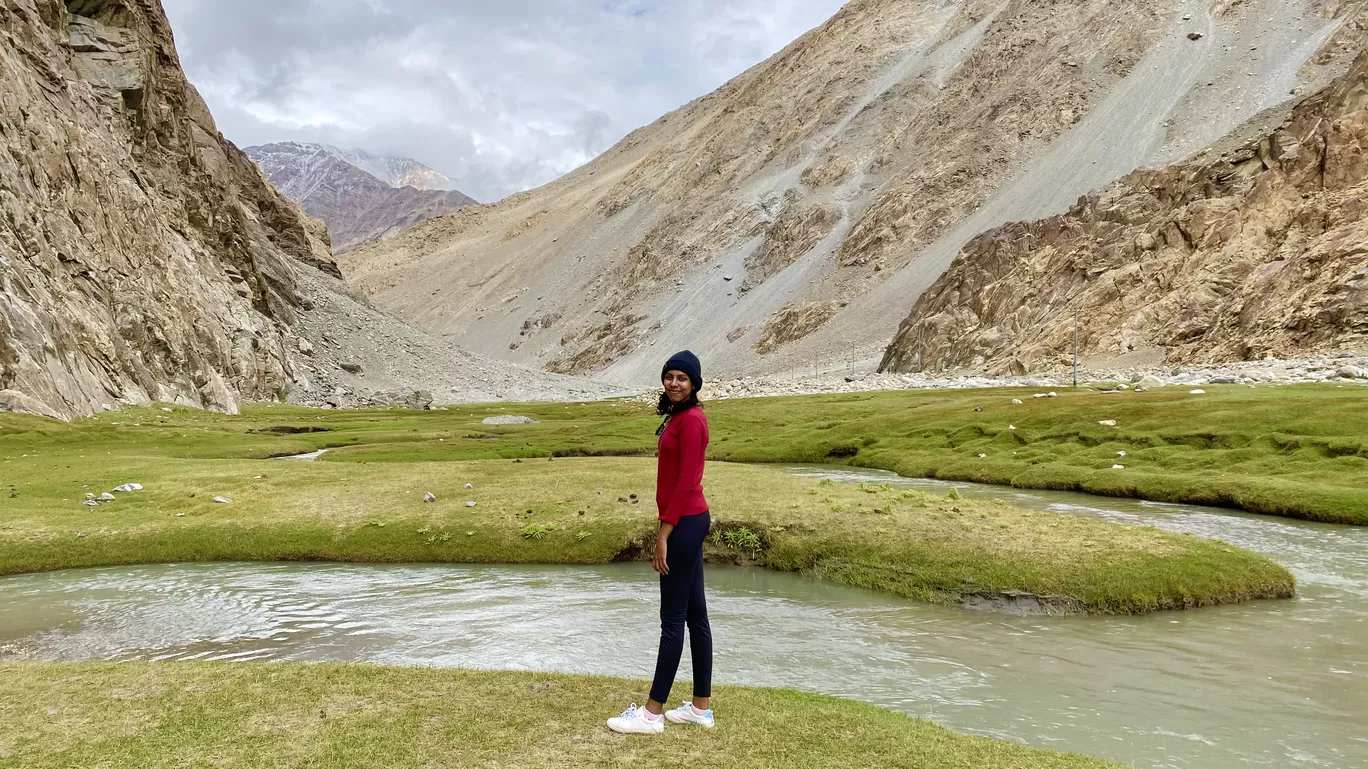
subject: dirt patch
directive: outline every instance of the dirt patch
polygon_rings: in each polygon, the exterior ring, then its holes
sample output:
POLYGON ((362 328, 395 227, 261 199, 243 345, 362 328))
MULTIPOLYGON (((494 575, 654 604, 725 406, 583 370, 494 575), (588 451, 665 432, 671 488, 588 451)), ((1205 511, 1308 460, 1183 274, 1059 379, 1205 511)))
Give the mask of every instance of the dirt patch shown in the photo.
POLYGON ((1060 596, 1042 596, 1019 590, 1005 590, 993 593, 976 593, 965 596, 957 601, 959 605, 971 609, 1019 615, 1048 615, 1053 616, 1084 613, 1083 607, 1076 599, 1060 596))

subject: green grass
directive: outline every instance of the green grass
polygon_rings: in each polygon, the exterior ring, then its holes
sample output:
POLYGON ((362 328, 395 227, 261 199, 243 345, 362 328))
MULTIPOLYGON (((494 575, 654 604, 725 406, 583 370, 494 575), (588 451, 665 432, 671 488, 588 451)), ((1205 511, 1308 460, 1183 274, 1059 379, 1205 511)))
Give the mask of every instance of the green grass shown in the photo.
POLYGON ((535 673, 399 668, 347 665, 159 662, 154 663, 0 664, 0 763, 32 769, 175 769, 210 765, 222 769, 502 767, 531 768, 678 766, 825 769, 832 766, 922 769, 1105 769, 1119 765, 1082 755, 1059 753, 963 734, 866 704, 785 690, 719 687, 716 692, 717 730, 670 727, 662 737, 621 736, 608 732, 602 722, 639 696, 643 683, 617 679, 535 673))
MULTIPOLYGON (((1059 398, 1035 399, 1024 389, 902 392, 723 401, 706 404, 712 431, 711 458, 744 462, 839 462, 894 471, 903 475, 995 483, 1231 507, 1261 513, 1337 523, 1368 524, 1368 388, 1327 384, 1290 386, 1206 386, 1207 394, 1194 396, 1184 386, 1106 394, 1090 389, 1058 389, 1059 398), (1115 418, 1116 428, 1097 424, 1115 418)), ((30 450, 192 458, 259 457, 331 447, 347 447, 324 458, 332 462, 400 462, 587 455, 648 455, 654 448, 656 417, 642 403, 604 402, 587 404, 491 405, 430 412, 328 412, 281 406, 252 406, 239 418, 187 410, 132 409, 66 425, 39 418, 0 414, 0 482, 23 484, 20 455, 30 450), (515 413, 534 417, 540 425, 482 426, 484 416, 515 413), (247 431, 285 427, 327 430, 293 435, 247 431)))
MULTIPOLYGON (((24 458, 26 486, 16 499, 0 498, 0 574, 89 566, 158 562, 315 560, 364 562, 601 563, 647 557, 655 537, 654 460, 622 457, 377 463, 145 458, 90 452, 75 465, 55 450, 24 458), (80 504, 87 487, 94 494, 129 480, 146 486, 93 509, 80 504)), ((1052 598, 1043 608, 1059 612, 1134 613, 1293 595, 1295 581, 1285 569, 1262 557, 1213 540, 1086 518, 1027 511, 1000 504, 930 497, 922 492, 803 479, 770 467, 713 462, 704 478, 716 521, 709 557, 801 573, 904 597, 946 603, 1016 591, 1052 598)))

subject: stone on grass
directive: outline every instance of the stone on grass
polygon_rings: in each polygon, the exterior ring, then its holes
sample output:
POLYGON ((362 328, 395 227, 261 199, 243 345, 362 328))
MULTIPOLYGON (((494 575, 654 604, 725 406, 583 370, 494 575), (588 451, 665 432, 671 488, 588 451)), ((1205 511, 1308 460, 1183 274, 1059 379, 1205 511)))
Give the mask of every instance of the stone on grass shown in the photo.
POLYGON ((435 494, 431 492, 426 492, 424 496, 424 503, 431 503, 437 501, 437 498, 435 494))
POLYGON ((987 455, 984 453, 979 453, 978 456, 980 458, 986 458, 987 455))
POLYGON ((1116 455, 1122 457, 1126 456, 1127 452, 1125 451, 1118 451, 1117 453, 1116 451, 1116 455))
POLYGON ((1198 388, 1200 389, 1196 389, 1190 390, 1190 394, 1205 394, 1205 390, 1198 388))
POLYGON ((1023 402, 1019 399, 1014 399, 1010 402, 1014 405, 1022 405, 1023 402))
POLYGON ((113 490, 119 492, 128 492, 142 490, 143 486, 138 483, 127 483, 114 488, 113 490))
POLYGON ((1057 393, 1053 391, 1052 391, 1047 394, 1047 397, 1057 397, 1057 393))
POLYGON ((465 503, 467 508, 471 508, 475 507, 477 503, 474 501, 468 501, 465 503))
POLYGON ((223 504, 227 504, 232 503, 232 499, 222 496, 216 496, 212 498, 212 502, 223 504))
POLYGON ((88 499, 83 501, 82 505, 83 504, 90 507, 97 507, 100 503, 94 499, 88 499))
POLYGON ((468 482, 464 485, 464 488, 469 489, 473 489, 473 484, 468 482))
POLYGON ((1114 427, 1117 426, 1117 421, 1113 419, 1106 420, 1099 420, 1099 425, 1110 427, 1114 427))
POLYGON ((1141 387, 1148 389, 1164 386, 1164 382, 1158 377, 1154 375, 1147 375, 1140 380, 1137 384, 1137 390, 1141 387))
POLYGON ((1112 469, 1125 469, 1124 465, 1118 464, 1114 464, 1112 469))
POLYGON ((484 418, 482 424, 493 425, 532 424, 538 423, 538 421, 526 416, 503 415, 484 418))
POLYGON ((103 492, 99 497, 99 501, 114 501, 116 498, 112 493, 108 492, 103 492))

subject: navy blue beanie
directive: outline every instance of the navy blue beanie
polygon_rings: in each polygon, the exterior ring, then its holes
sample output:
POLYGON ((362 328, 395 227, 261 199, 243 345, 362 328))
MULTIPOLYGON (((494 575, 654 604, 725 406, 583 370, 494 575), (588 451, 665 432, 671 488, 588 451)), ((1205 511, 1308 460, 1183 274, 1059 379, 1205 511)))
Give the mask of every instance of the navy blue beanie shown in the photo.
POLYGON ((690 380, 695 391, 701 390, 703 383, 701 363, 697 356, 690 351, 684 350, 673 355, 666 363, 662 369, 661 375, 662 381, 667 371, 674 370, 683 372, 690 380))

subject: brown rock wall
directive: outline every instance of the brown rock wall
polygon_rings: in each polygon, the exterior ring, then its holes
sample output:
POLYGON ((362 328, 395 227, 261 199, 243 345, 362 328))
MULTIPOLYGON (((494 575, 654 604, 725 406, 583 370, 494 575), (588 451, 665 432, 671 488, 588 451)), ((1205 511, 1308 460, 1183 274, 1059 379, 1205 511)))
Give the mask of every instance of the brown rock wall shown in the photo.
POLYGON ((8 401, 61 418, 156 399, 233 411, 239 400, 283 395, 290 378, 283 343, 301 301, 295 279, 299 262, 338 274, 318 227, 272 189, 246 157, 220 136, 201 98, 183 77, 166 17, 156 0, 0 0, 0 205, 0 390, 23 394, 8 401))
POLYGON ((902 371, 924 368, 975 366, 994 372, 1048 368, 1071 357, 1073 311, 1081 315, 1081 352, 1087 356, 1118 356, 1137 351, 1154 351, 1170 362, 1208 362, 1302 355, 1368 341, 1368 55, 1363 55, 1331 86, 1301 103, 1282 126, 1252 142, 1212 149, 1167 167, 1137 171, 1101 192, 1085 197, 1067 214, 1028 224, 1013 223, 980 235, 961 251, 949 271, 920 298, 884 356, 883 370, 902 371))

